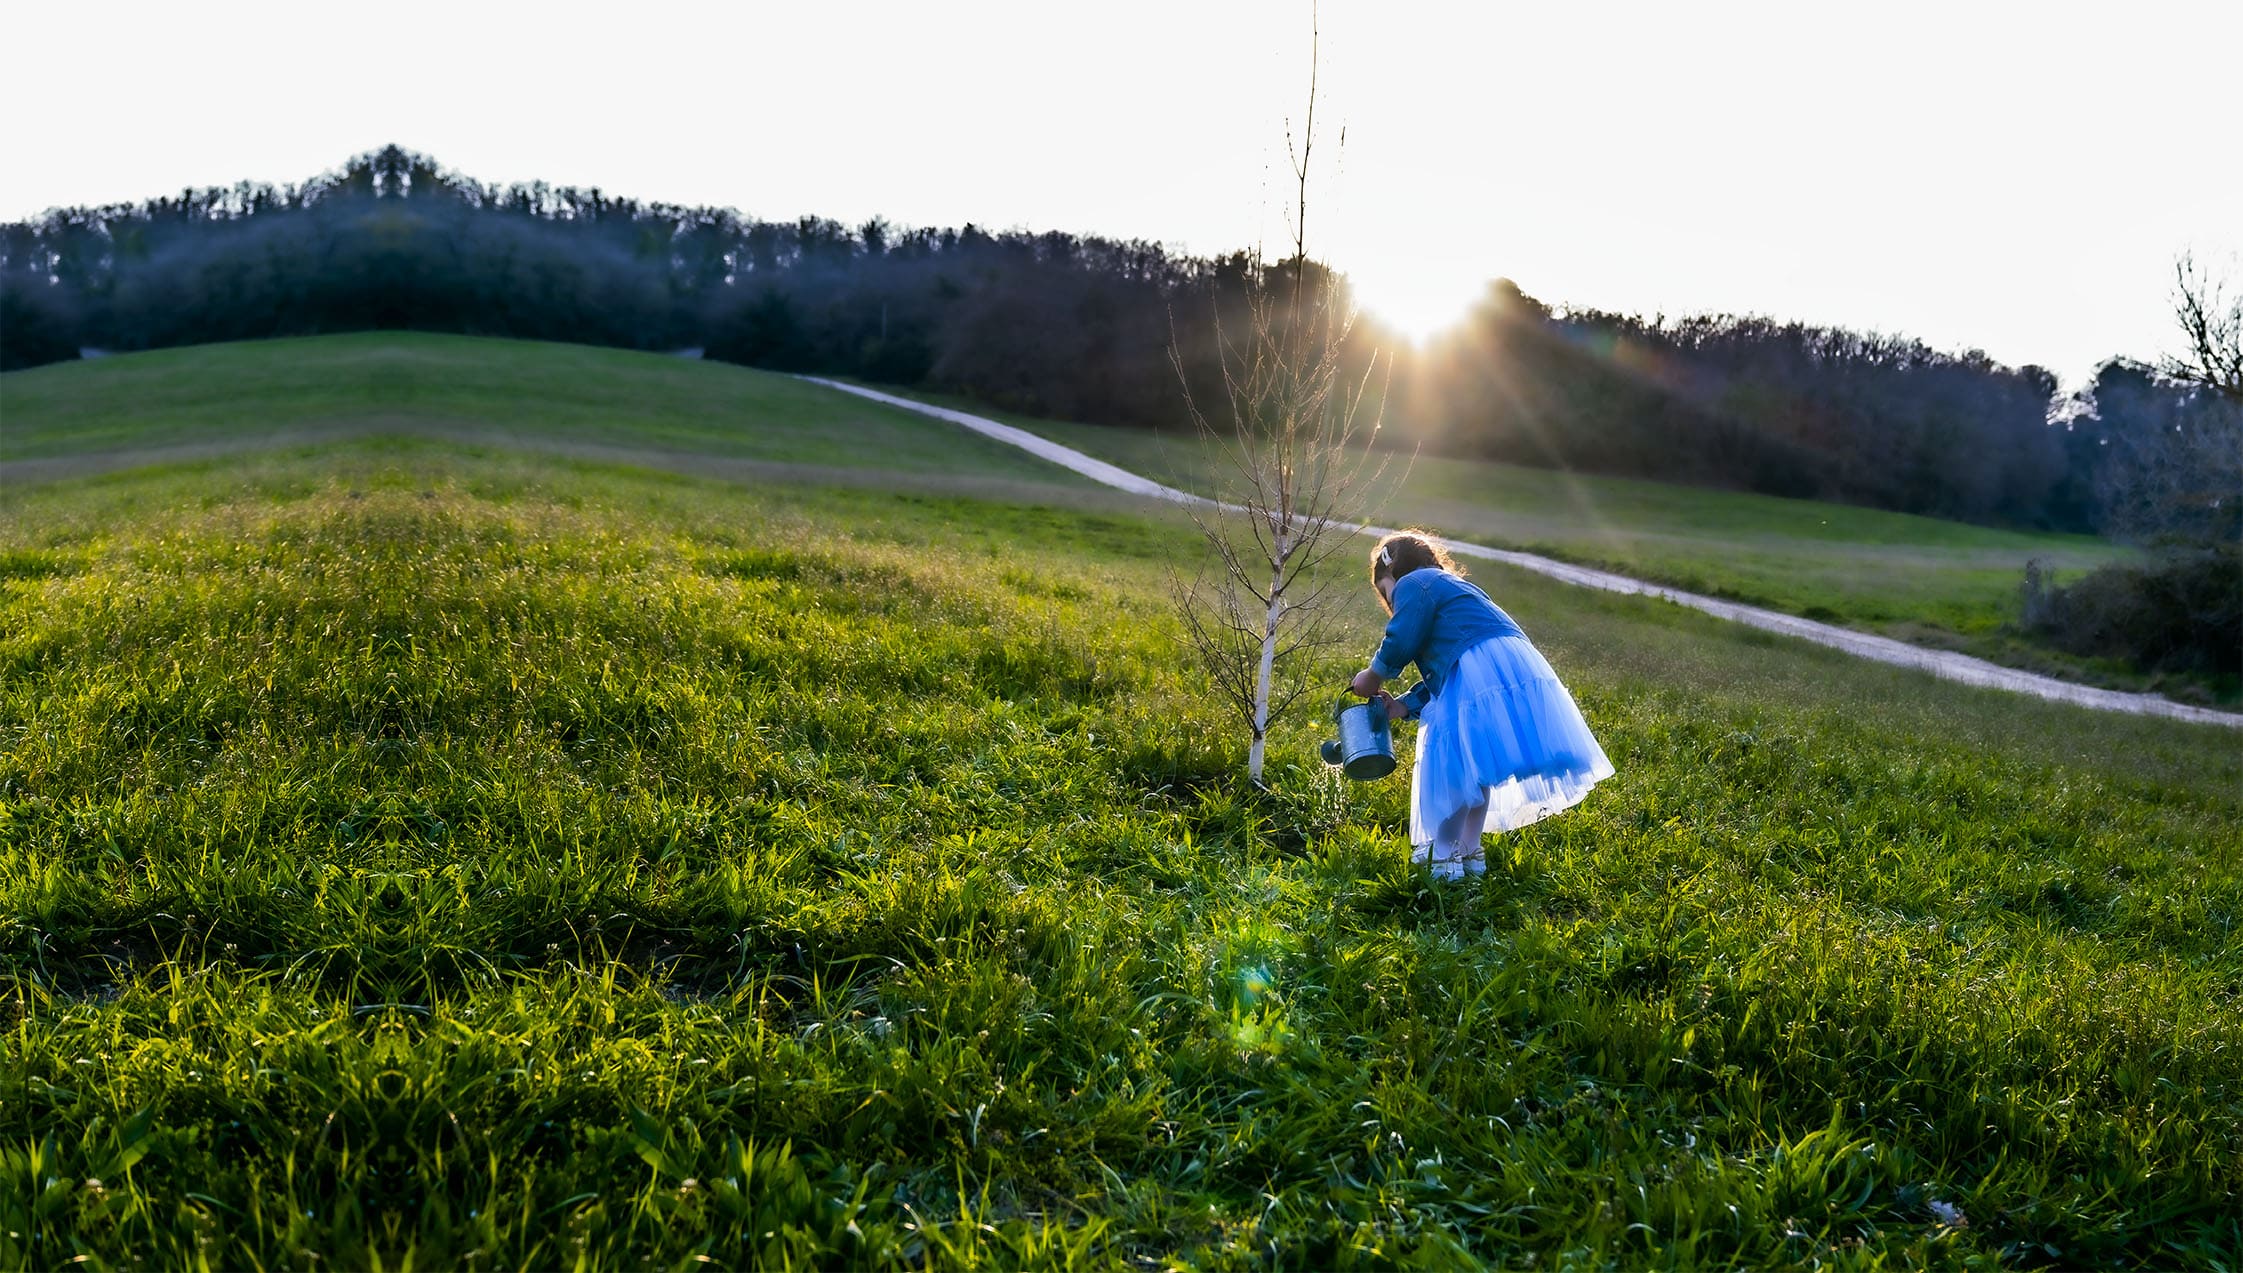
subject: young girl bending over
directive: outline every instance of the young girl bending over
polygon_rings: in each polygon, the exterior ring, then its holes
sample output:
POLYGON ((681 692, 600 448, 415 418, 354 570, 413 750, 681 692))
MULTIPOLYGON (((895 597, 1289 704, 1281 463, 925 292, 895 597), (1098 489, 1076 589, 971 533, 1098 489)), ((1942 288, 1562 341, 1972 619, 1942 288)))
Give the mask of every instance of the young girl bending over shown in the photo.
POLYGON ((1426 535, 1404 531, 1382 539, 1371 556, 1372 582, 1391 619, 1371 663, 1350 682, 1355 694, 1384 700, 1390 718, 1420 718, 1413 775, 1410 836, 1414 862, 1427 863, 1437 878, 1451 879, 1485 870, 1481 836, 1514 829, 1577 804, 1594 784, 1615 772, 1563 684, 1514 621, 1461 573, 1445 551, 1426 535), (1388 696, 1380 687, 1414 661, 1423 679, 1400 697, 1388 696))

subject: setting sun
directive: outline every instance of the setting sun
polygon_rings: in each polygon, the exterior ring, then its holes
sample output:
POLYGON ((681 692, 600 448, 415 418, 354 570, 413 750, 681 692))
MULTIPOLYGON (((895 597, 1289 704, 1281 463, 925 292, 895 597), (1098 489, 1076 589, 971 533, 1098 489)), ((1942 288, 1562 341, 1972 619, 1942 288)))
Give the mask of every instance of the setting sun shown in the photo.
POLYGON ((1363 320, 1405 338, 1410 344, 1421 347, 1462 320, 1489 281, 1464 273, 1442 272, 1430 262, 1402 259, 1384 262, 1357 262, 1346 272, 1363 320))

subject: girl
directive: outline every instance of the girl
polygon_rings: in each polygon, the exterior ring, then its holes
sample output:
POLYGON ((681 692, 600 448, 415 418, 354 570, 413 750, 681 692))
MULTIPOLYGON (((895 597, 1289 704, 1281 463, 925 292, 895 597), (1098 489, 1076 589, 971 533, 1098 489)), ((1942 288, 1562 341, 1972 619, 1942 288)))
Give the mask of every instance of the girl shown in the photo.
POLYGON ((1511 618, 1467 580, 1446 552, 1423 533, 1401 532, 1383 537, 1371 555, 1372 582, 1391 620, 1369 666, 1354 676, 1350 689, 1366 698, 1384 699, 1390 718, 1421 718, 1412 783, 1411 841, 1414 861, 1428 864, 1436 878, 1450 879, 1485 870, 1481 835, 1512 830, 1574 805, 1614 769, 1555 673, 1511 618), (1422 680, 1400 698, 1387 696, 1381 686, 1414 661, 1422 680))

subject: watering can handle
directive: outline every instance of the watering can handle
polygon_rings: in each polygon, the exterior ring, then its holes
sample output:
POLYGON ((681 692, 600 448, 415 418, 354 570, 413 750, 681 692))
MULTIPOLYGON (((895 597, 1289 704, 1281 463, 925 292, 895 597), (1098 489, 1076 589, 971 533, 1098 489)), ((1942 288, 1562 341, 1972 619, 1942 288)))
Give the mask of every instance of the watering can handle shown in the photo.
MULTIPOLYGON (((1350 691, 1343 691, 1336 701, 1331 714, 1334 722, 1338 722, 1343 712, 1367 704, 1384 705, 1393 701, 1392 695, 1382 690, 1367 699, 1358 698, 1350 691)), ((1374 716, 1375 725, 1383 729, 1391 723, 1391 712, 1383 710, 1374 716)))

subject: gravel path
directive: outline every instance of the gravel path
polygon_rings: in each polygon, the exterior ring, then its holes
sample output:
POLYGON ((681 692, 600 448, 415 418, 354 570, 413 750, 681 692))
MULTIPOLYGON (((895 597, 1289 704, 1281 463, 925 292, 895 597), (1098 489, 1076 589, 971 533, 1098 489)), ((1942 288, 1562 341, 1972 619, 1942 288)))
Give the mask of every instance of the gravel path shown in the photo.
MULTIPOLYGON (((2172 702, 2155 695, 2106 690, 2013 669, 1954 652, 1935 650, 1762 608, 1722 600, 1535 555, 1453 540, 1447 546, 1455 554, 1501 562, 1583 587, 1658 598, 1742 624, 1827 646, 1869 660, 1923 670, 1943 679, 2097 709, 2243 728, 2243 715, 2172 702)), ((947 421, 1030 452, 1118 490, 1177 503, 1205 505, 1213 502, 1145 478, 1026 431, 974 415, 823 378, 802 376, 802 380, 947 421)), ((1363 533, 1383 536, 1389 528, 1366 526, 1363 533)))

